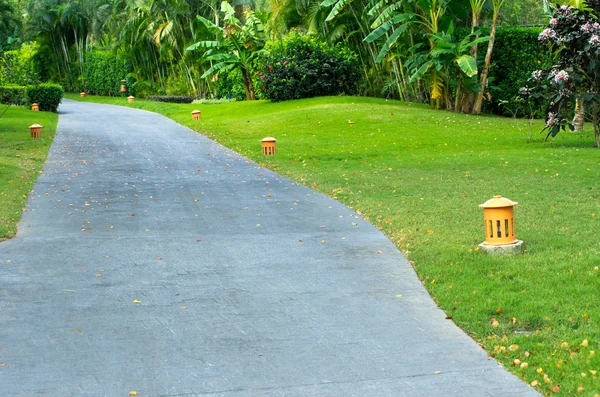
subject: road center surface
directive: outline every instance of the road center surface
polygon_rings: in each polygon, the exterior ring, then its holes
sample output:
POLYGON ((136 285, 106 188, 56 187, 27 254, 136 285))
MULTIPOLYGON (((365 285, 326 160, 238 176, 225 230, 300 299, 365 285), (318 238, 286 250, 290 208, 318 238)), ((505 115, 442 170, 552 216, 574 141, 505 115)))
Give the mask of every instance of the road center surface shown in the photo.
POLYGON ((128 396, 132 390, 139 396, 316 396, 320 397, 421 396, 539 396, 533 389, 503 369, 436 307, 405 258, 383 234, 344 205, 279 176, 160 115, 122 107, 65 101, 61 106, 58 131, 43 172, 35 186, 15 239, 0 244, 0 396, 128 396))

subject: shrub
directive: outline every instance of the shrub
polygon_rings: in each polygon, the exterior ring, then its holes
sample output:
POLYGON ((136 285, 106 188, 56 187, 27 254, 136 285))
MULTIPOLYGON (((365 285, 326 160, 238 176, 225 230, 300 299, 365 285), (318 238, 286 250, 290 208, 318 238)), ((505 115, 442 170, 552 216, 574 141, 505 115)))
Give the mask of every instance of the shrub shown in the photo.
POLYGON ((27 104, 26 88, 24 86, 10 85, 5 86, 0 86, 0 103, 5 104, 19 105, 23 106, 27 104))
POLYGON ((217 81, 216 82, 216 92, 215 96, 218 98, 234 98, 237 100, 246 100, 246 94, 242 76, 240 69, 235 69, 227 73, 220 73, 217 81))
POLYGON ((270 42, 266 45, 267 53, 262 57, 259 73, 261 83, 261 90, 267 99, 278 101, 320 96, 346 94, 351 95, 357 92, 360 77, 357 56, 346 47, 340 45, 330 46, 315 37, 309 36, 303 36, 293 33, 282 41, 270 42))
POLYGON ((0 57, 0 85, 17 85, 24 86, 28 84, 37 84, 40 80, 41 67, 36 59, 37 47, 35 44, 23 44, 20 49, 16 50, 6 51, 0 57))
POLYGON ((40 110, 47 111, 56 112, 60 103, 61 103, 64 93, 63 89, 60 85, 54 84, 41 84, 38 86, 27 86, 26 91, 28 104, 34 103, 38 103, 40 110))
MULTIPOLYGON (((111 95, 118 96, 120 93, 121 80, 126 79, 126 77, 132 70, 132 64, 130 60, 124 57, 108 51, 101 51, 98 50, 89 52, 86 56, 85 79, 85 88, 90 92, 96 95, 111 95)), ((128 78, 127 86, 131 87, 131 82, 128 78)))
POLYGON ((193 102, 198 97, 194 96, 148 96, 147 99, 153 101, 162 102, 179 103, 183 103, 188 104, 193 102))

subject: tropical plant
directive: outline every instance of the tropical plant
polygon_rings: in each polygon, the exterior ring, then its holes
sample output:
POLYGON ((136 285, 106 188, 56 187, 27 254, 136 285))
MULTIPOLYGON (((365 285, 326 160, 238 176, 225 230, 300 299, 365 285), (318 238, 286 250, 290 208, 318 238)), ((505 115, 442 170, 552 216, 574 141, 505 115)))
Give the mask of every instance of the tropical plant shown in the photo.
POLYGON ((251 11, 247 12, 245 24, 236 17, 235 10, 228 2, 224 1, 221 4, 221 16, 223 20, 223 27, 216 24, 201 16, 197 17, 209 34, 214 35, 212 39, 199 41, 188 47, 187 51, 191 52, 201 49, 205 51, 200 58, 200 62, 210 62, 211 66, 201 77, 215 76, 218 80, 219 73, 228 73, 235 69, 239 69, 242 75, 247 100, 255 100, 254 85, 251 71, 253 62, 260 54, 265 44, 264 29, 262 22, 251 11))

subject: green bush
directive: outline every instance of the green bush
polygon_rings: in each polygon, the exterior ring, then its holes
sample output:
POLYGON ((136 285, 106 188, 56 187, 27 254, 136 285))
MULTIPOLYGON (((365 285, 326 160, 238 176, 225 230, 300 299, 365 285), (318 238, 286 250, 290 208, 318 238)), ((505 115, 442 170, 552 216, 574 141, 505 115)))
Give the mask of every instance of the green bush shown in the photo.
POLYGON ((60 85, 52 84, 41 84, 38 86, 27 86, 26 92, 28 104, 34 103, 38 103, 40 110, 47 111, 56 112, 58 107, 62 100, 64 94, 64 90, 60 85))
POLYGON ((274 41, 266 44, 267 53, 262 57, 259 73, 261 83, 261 90, 267 99, 275 101, 344 94, 351 95, 357 92, 360 75, 357 56, 346 47, 340 45, 330 46, 313 36, 301 36, 297 33, 293 33, 282 41, 274 41))
POLYGON ((22 86, 12 85, 8 85, 4 86, 0 86, 0 103, 5 104, 20 105, 22 106, 27 105, 26 87, 22 86))
POLYGON ((41 67, 36 58, 37 50, 36 44, 23 44, 20 49, 3 52, 0 57, 0 85, 17 85, 24 86, 30 84, 37 84, 40 80, 41 67))
POLYGON ((239 69, 235 69, 228 73, 223 73, 219 74, 219 78, 216 82, 216 98, 224 98, 229 99, 234 98, 237 100, 246 100, 246 93, 241 72, 239 69))
MULTIPOLYGON (((102 51, 97 50, 89 52, 86 56, 85 79, 85 89, 96 95, 111 95, 116 96, 120 95, 120 90, 121 80, 126 79, 126 77, 132 70, 132 64, 130 60, 124 57, 108 51, 102 51)), ((126 86, 131 87, 131 81, 127 80, 126 86)))

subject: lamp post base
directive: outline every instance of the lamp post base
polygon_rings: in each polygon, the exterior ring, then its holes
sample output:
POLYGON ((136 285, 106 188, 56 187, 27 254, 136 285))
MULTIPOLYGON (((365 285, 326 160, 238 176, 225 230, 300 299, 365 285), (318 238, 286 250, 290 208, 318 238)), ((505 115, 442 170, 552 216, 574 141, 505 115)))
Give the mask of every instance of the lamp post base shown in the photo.
POLYGON ((478 245, 479 249, 489 254, 500 255, 512 255, 519 254, 523 253, 524 247, 522 240, 517 240, 517 242, 512 244, 502 245, 489 245, 484 242, 478 245))

